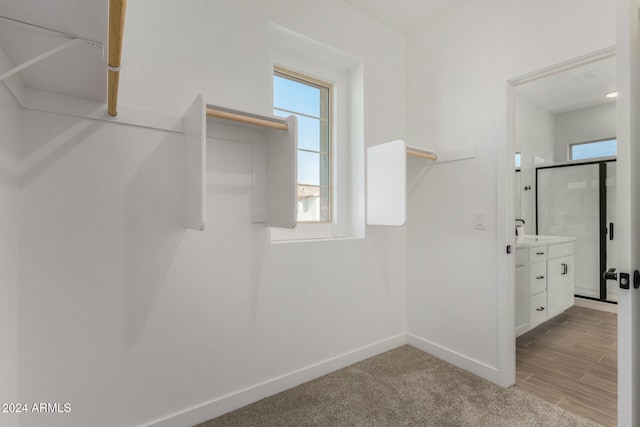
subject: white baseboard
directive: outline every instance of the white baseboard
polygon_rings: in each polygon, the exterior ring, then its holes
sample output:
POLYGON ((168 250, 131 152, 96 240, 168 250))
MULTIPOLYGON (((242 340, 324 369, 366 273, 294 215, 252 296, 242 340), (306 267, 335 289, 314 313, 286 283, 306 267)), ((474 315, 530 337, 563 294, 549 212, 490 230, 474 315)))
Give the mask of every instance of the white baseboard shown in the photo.
POLYGON ((618 309, 617 304, 614 304, 598 301, 575 297, 574 300, 574 305, 578 306, 609 312, 614 313, 618 313, 618 309))
POLYGON ((499 374, 498 369, 463 355, 452 350, 426 340, 412 334, 407 334, 407 344, 417 348, 438 358, 454 365, 487 380, 498 384, 499 374))
POLYGON ((407 344, 407 334, 401 334, 309 366, 293 372, 258 384, 218 398, 211 401, 147 424, 146 427, 178 427, 191 426, 211 419, 296 386, 358 362, 401 346, 407 344))

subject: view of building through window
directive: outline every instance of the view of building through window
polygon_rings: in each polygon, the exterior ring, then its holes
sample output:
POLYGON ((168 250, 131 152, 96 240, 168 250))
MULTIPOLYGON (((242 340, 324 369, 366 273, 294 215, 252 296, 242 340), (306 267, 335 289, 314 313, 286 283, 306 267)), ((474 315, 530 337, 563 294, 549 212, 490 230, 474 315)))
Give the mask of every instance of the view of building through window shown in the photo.
POLYGON ((578 160, 602 157, 613 156, 617 154, 617 139, 612 139, 608 140, 590 142, 574 144, 570 145, 570 160, 578 160))
POLYGON ((274 114, 285 117, 292 114, 296 116, 298 121, 298 209, 297 216, 298 222, 331 222, 330 169, 331 165, 330 148, 330 85, 300 75, 296 73, 291 73, 277 68, 274 73, 274 114))

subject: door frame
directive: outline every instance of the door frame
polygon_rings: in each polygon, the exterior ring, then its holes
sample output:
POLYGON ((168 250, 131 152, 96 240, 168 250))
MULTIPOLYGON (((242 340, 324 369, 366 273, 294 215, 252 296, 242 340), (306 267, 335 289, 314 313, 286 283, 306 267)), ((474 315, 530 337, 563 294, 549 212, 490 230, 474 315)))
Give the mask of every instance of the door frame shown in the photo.
MULTIPOLYGON (((515 252, 515 237, 513 232, 515 223, 514 194, 514 156, 516 144, 515 123, 516 91, 517 86, 581 66, 616 56, 617 51, 616 46, 612 46, 529 73, 511 79, 506 82, 506 132, 507 130, 505 151, 497 150, 497 164, 498 168, 497 179, 497 212, 498 296, 498 383, 505 388, 515 384, 516 374, 515 320, 515 257, 510 255, 508 251, 515 252)), ((618 0, 622 1, 638 1, 636 0, 618 0)))
MULTIPOLYGON (((640 172, 637 166, 640 159, 640 126, 637 118, 640 113, 640 65, 639 0, 617 0, 616 44, 617 48, 617 83, 618 87, 617 116, 618 157, 617 182, 619 194, 618 205, 619 240, 618 245, 618 271, 631 273, 640 267, 640 227, 638 219, 640 215, 640 197, 637 193, 640 186, 640 172)), ((633 333, 632 326, 640 324, 640 292, 632 285, 629 290, 618 290, 618 426, 637 426, 640 421, 640 406, 636 403, 640 397, 640 361, 636 360, 640 354, 640 337, 633 333)))

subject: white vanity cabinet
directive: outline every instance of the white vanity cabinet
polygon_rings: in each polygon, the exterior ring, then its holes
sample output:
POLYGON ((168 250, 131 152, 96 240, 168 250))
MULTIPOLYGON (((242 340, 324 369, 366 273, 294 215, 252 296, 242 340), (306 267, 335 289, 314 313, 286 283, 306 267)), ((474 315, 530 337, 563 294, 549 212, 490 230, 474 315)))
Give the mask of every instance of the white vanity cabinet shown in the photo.
POLYGON ((574 293, 573 273, 574 261, 573 255, 575 238, 544 236, 526 236, 525 241, 518 244, 516 250, 516 336, 520 335, 549 319, 556 316, 573 305, 574 293))

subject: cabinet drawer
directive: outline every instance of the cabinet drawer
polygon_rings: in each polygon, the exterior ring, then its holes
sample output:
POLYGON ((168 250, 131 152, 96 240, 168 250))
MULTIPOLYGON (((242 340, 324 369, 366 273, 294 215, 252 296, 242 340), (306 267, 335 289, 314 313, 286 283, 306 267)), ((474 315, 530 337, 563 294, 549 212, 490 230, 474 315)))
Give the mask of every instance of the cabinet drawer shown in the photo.
POLYGON ((529 295, 534 295, 547 290, 547 281, 546 262, 540 262, 538 263, 530 264, 529 267, 530 280, 529 281, 529 295))
POLYGON ((546 292, 541 292, 541 293, 531 296, 529 305, 530 309, 530 319, 529 317, 531 327, 535 326, 547 320, 547 296, 546 292))
POLYGON ((547 247, 545 246, 538 246, 540 247, 535 247, 529 248, 529 261, 533 263, 533 262, 537 262, 544 261, 547 259, 547 247))
POLYGON ((566 256, 573 255, 574 251, 574 242, 570 242, 566 243, 551 245, 548 246, 548 258, 556 258, 566 256))
POLYGON ((521 249, 516 249, 516 266, 519 266, 527 264, 529 259, 529 252, 528 248, 519 248, 521 249))

